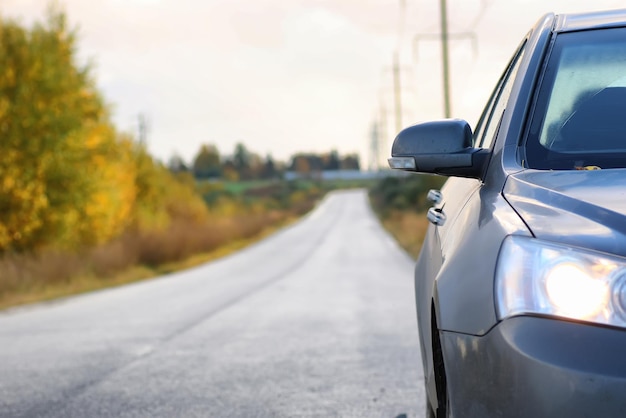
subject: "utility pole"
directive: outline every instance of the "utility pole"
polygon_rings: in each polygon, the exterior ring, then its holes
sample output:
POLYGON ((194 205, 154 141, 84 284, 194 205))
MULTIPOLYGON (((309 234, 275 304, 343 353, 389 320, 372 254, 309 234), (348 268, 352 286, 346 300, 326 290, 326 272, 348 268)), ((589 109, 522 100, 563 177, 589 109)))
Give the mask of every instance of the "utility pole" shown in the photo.
POLYGON ((447 9, 446 0, 440 0, 441 30, 442 57, 443 75, 444 106, 444 113, 446 118, 450 118, 451 113, 450 106, 450 97, 449 74, 449 61, 448 38, 447 15, 447 9))
MULTIPOLYGON (((386 161, 386 156, 389 151, 388 140, 387 113, 387 109, 384 102, 381 97, 379 108, 379 114, 377 126, 378 138, 378 147, 379 153, 384 151, 384 161, 386 161)), ((385 163, 381 164, 379 159, 377 165, 380 170, 381 165, 387 167, 385 163)))
POLYGON ((138 138, 139 142, 142 146, 146 146, 147 144, 147 124, 146 119, 144 114, 139 114, 138 117, 138 138))
POLYGON ((393 62, 391 67, 384 68, 381 73, 381 78, 390 73, 393 85, 389 87, 393 89, 387 101, 383 96, 383 91, 379 92, 381 103, 380 107, 381 117, 380 115, 381 125, 379 131, 382 137, 381 144, 382 149, 387 148, 384 143, 387 133, 387 111, 394 120, 389 122, 390 129, 394 129, 396 134, 402 130, 403 126, 403 115, 404 111, 403 104, 403 92, 412 90, 410 86, 407 88, 407 83, 402 83, 401 78, 404 72, 405 76, 412 74, 413 69, 409 67, 401 65, 398 51, 395 51, 392 57, 393 62))
POLYGON ((379 161, 378 163, 379 155, 379 129, 378 122, 373 122, 370 129, 370 144, 369 167, 369 171, 379 171, 379 161))
POLYGON ((400 132, 402 128, 402 107, 401 88, 400 73, 399 54, 397 50, 396 50, 393 57, 393 78, 394 92, 395 126, 396 132, 400 132))
MULTIPOLYGON (((420 41, 429 40, 436 40, 441 42, 442 62, 443 100, 444 98, 444 114, 446 118, 451 118, 451 102, 450 79, 449 48, 449 43, 450 39, 465 39, 469 38, 472 42, 472 46, 475 53, 477 49, 476 35, 472 32, 449 33, 448 29, 447 12, 447 0, 440 0, 440 6, 441 28, 439 34, 425 33, 418 33, 413 39, 413 52, 416 57, 417 53, 417 46, 420 41)), ((487 6, 485 2, 481 11, 481 16, 487 6)))
MULTIPOLYGON (((403 89, 406 90, 407 83, 401 83, 403 72, 407 75, 411 75, 414 69, 402 66, 400 60, 403 47, 403 42, 405 35, 405 27, 407 0, 399 0, 398 18, 398 22, 397 26, 398 30, 396 46, 392 56, 392 63, 391 67, 384 67, 381 73, 381 79, 386 78, 387 74, 391 73, 393 93, 393 99, 386 100, 383 96, 383 91, 379 92, 380 100, 379 114, 376 129, 372 128, 369 145, 373 154, 377 148, 377 154, 384 150, 385 156, 388 151, 387 143, 388 129, 388 111, 390 117, 394 118, 393 122, 389 121, 390 129, 392 124, 396 134, 403 129, 403 89), (375 135, 376 140, 372 140, 375 135)), ((380 168, 379 161, 377 156, 377 167, 380 168)))
POLYGON ((403 41, 405 33, 406 11, 406 0, 399 0, 398 19, 398 33, 396 49, 394 52, 392 66, 393 76, 394 96, 395 126, 396 132, 400 132, 403 126, 402 121, 402 97, 401 92, 402 92, 400 68, 400 52, 402 49, 403 41))

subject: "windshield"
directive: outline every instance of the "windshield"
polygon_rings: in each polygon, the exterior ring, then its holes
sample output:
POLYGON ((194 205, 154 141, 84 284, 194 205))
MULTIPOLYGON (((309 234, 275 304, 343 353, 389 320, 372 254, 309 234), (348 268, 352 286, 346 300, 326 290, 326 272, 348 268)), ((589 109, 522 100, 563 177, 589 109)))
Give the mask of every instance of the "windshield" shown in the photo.
POLYGON ((559 34, 548 62, 545 76, 539 92, 538 101, 526 147, 526 166, 539 169, 588 169, 626 167, 626 28, 616 28, 559 34))

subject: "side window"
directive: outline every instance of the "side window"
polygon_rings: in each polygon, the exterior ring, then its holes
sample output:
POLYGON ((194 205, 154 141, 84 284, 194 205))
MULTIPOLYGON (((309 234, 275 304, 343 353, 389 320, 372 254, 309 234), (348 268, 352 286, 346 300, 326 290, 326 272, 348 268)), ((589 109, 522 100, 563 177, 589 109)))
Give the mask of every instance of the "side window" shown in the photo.
POLYGON ((490 148, 495 138, 511 92, 522 58, 524 51, 525 41, 518 50, 511 61, 492 94, 488 103, 479 121, 474 134, 474 146, 480 148, 490 148))

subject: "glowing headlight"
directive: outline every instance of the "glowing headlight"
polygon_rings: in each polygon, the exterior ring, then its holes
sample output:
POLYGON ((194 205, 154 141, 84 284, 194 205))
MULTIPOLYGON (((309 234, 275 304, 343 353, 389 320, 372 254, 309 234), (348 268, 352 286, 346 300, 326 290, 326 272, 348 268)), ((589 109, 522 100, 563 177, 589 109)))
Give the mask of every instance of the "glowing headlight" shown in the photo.
POLYGON ((499 319, 517 315, 530 314, 550 315, 611 325, 626 327, 626 259, 586 250, 549 243, 527 237, 511 236, 506 238, 501 249, 496 270, 496 306, 499 319))

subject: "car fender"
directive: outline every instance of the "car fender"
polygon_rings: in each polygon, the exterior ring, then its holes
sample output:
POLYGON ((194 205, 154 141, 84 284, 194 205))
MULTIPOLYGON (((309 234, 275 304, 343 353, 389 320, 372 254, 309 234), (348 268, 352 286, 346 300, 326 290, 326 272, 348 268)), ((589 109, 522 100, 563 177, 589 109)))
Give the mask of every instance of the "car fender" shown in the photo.
POLYGON ((503 239, 508 235, 514 234, 530 236, 530 231, 518 215, 498 192, 483 187, 471 195, 466 205, 454 224, 454 230, 449 231, 446 241, 442 243, 442 265, 434 281, 433 300, 439 329, 475 335, 483 335, 496 324, 496 318, 494 292, 494 275, 498 253, 503 239))

